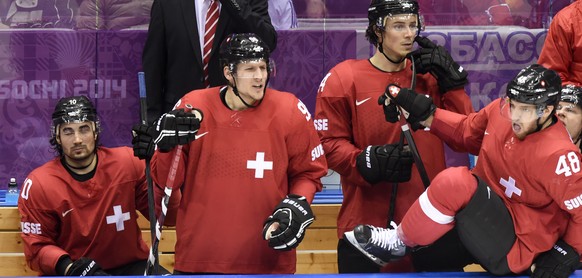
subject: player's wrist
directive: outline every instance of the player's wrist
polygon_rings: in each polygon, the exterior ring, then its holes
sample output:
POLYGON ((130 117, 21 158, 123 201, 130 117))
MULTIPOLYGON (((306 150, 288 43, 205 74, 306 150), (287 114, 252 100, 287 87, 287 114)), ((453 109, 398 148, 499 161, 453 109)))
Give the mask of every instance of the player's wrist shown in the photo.
POLYGON ((65 276, 69 270, 69 269, 73 263, 73 262, 68 255, 64 255, 60 257, 55 267, 55 272, 58 276, 59 275, 65 276))
POLYGON ((70 263, 66 268, 64 272, 65 277, 66 276, 68 272, 73 264, 74 263, 70 263))
POLYGON ((430 127, 432 124, 434 117, 434 113, 430 115, 426 120, 422 121, 418 122, 425 127, 430 128, 430 127))

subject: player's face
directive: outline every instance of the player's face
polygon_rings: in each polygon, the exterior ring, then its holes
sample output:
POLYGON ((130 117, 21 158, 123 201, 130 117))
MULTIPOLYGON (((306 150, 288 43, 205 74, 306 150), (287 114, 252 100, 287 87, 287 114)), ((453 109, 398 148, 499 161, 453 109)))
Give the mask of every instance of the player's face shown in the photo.
POLYGON ((63 149, 63 153, 68 164, 74 167, 86 166, 93 158, 96 142, 95 124, 92 122, 84 122, 82 123, 65 123, 59 125, 59 133, 57 136, 58 141, 63 149))
POLYGON ((536 131, 539 122, 543 124, 549 115, 548 108, 543 109, 541 115, 536 105, 530 104, 521 103, 514 100, 510 100, 509 103, 509 108, 513 131, 518 139, 523 140, 527 135, 532 133, 536 131))
POLYGON ((567 130, 571 136, 573 141, 576 141, 579 137, 582 130, 582 109, 577 105, 567 102, 560 101, 556 113, 558 117, 565 125, 567 130))
POLYGON ((399 14, 401 15, 386 16, 385 20, 384 29, 378 36, 381 41, 384 54, 391 58, 400 60, 413 50, 413 44, 419 27, 418 24, 418 17, 414 14, 399 14))
POLYGON ((263 97, 268 75, 268 70, 267 63, 262 59, 257 60, 250 60, 241 62, 237 64, 236 72, 234 73, 234 77, 239 94, 247 103, 251 104, 262 99, 263 97))

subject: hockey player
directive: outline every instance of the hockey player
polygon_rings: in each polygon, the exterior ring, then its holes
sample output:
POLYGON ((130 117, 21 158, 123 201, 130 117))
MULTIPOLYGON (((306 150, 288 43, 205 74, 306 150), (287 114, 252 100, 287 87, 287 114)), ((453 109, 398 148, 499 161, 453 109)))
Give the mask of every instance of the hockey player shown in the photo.
MULTIPOLYGON (((174 111, 193 106, 202 111, 205 116, 196 136, 178 152, 179 162, 173 186, 174 192, 181 192, 176 220, 175 274, 210 273, 246 274, 269 273, 294 273, 296 268, 296 256, 295 249, 302 240, 308 227, 314 219, 310 206, 315 193, 323 188, 319 179, 327 173, 325 157, 310 114, 305 105, 292 94, 267 88, 270 71, 269 50, 265 43, 255 34, 231 34, 221 45, 220 58, 228 85, 192 91, 179 100, 174 111)), ((175 160, 175 152, 162 148, 158 147, 152 159, 152 177, 156 184, 163 186, 170 170, 171 161, 175 160)), ((157 133, 174 132, 175 126, 165 124, 172 117, 165 114, 159 120, 156 126, 157 133)))
POLYGON ((576 27, 582 25, 582 1, 571 1, 571 4, 560 10, 552 19, 542 48, 539 56, 538 63, 544 66, 557 71, 560 75, 563 82, 568 83, 582 84, 582 48, 578 46, 582 45, 582 33, 581 28, 576 27))
POLYGON ((479 155, 476 167, 471 171, 465 167, 449 168, 439 174, 409 210, 400 224, 392 230, 360 225, 346 235, 354 245, 370 258, 382 264, 397 258, 412 247, 429 245, 455 226, 463 245, 488 272, 497 275, 521 274, 532 271, 532 277, 569 277, 579 264, 582 245, 582 180, 579 149, 573 145, 563 124, 559 123, 555 113, 560 98, 561 80, 556 72, 535 64, 520 71, 507 87, 507 97, 494 101, 478 112, 466 116, 436 108, 431 99, 404 88, 399 90, 392 85, 386 92, 394 102, 411 113, 407 121, 430 127, 431 131, 450 144, 467 149, 470 153, 479 155))
POLYGON ((580 141, 582 132, 582 87, 573 84, 569 84, 562 87, 561 99, 557 109, 557 116, 565 125, 575 145, 579 148, 581 147, 580 141))
POLYGON ((140 275, 144 273, 148 249, 137 223, 138 209, 144 216, 148 216, 147 189, 144 171, 145 164, 132 155, 132 149, 127 147, 109 148, 98 146, 100 129, 100 123, 95 108, 86 96, 64 97, 58 101, 52 116, 51 137, 50 142, 58 156, 31 172, 23 183, 18 205, 21 218, 21 226, 25 257, 30 268, 44 275, 88 276, 95 275, 140 275))
MULTIPOLYGON (((464 114, 474 111, 464 86, 467 82, 467 73, 455 62, 444 48, 438 47, 425 38, 419 40, 420 49, 413 52, 414 41, 422 27, 417 0, 373 0, 368 10, 369 25, 365 35, 376 48, 375 54, 369 59, 344 61, 333 67, 321 82, 316 101, 316 121, 326 123, 318 130, 330 168, 340 174, 344 199, 338 218, 338 245, 337 250, 339 273, 346 273, 410 271, 414 270, 409 260, 399 262, 381 270, 348 244, 343 238, 344 232, 351 230, 359 223, 370 223, 377 226, 385 226, 391 220, 400 221, 408 209, 425 188, 418 171, 412 166, 413 160, 411 152, 405 147, 398 147, 402 132, 395 105, 382 110, 377 101, 389 83, 396 83, 403 87, 410 87, 413 74, 411 60, 406 58, 411 52, 415 56, 418 69, 416 91, 434 97, 436 106, 464 114)), ((418 129, 413 136, 424 163, 428 177, 432 178, 446 167, 443 142, 427 130, 418 129)), ((413 255, 416 271, 439 270, 462 270, 454 266, 455 260, 441 252, 453 248, 449 244, 447 248, 423 249, 413 255), (435 256, 428 256, 434 251, 439 251, 435 256)))

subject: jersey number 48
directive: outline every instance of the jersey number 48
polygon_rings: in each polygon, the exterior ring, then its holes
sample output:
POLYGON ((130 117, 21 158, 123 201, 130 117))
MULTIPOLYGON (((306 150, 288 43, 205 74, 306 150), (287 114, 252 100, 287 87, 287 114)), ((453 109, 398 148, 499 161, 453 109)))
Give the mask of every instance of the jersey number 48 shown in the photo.
POLYGON ((575 152, 571 152, 566 155, 563 155, 559 158, 555 172, 558 175, 565 174, 566 178, 567 177, 571 175, 580 171, 580 162, 578 157, 575 152))

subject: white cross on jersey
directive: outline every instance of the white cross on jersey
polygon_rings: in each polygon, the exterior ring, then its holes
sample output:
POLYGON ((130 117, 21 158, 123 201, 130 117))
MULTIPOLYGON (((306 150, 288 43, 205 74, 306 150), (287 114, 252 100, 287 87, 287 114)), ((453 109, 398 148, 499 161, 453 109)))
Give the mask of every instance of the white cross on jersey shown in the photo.
POLYGON ((255 171, 255 178, 263 178, 265 169, 266 170, 272 170, 273 168, 273 162, 271 161, 265 161, 265 153, 263 152, 257 152, 256 155, 256 160, 247 160, 247 169, 254 169, 255 171))
POLYGON ((521 194, 522 190, 515 186, 515 180, 511 177, 509 177, 509 180, 506 180, 502 178, 500 180, 500 184, 506 188, 505 193, 505 195, 509 197, 510 198, 514 193, 519 196, 521 196, 521 194))
POLYGON ((128 212, 123 213, 120 205, 118 205, 113 207, 114 213, 115 214, 106 217, 107 224, 111 224, 115 222, 117 231, 121 231, 124 230, 124 221, 130 220, 130 213, 128 212))

